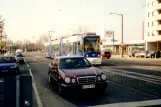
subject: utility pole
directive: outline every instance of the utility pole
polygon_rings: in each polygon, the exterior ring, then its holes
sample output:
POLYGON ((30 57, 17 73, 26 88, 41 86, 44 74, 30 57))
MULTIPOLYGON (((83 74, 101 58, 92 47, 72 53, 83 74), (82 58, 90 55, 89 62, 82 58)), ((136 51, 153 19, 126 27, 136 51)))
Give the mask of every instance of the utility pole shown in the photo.
POLYGON ((122 50, 121 55, 123 58, 124 53, 124 49, 123 49, 125 44, 123 42, 123 27, 124 29, 123 22, 123 14, 113 13, 108 13, 112 15, 112 14, 121 16, 121 43, 122 49, 121 47, 122 50))
POLYGON ((123 39, 123 26, 124 28, 123 23, 123 14, 121 14, 121 16, 122 22, 121 20, 122 26, 121 24, 122 27, 121 28, 122 34, 121 41, 123 45, 122 47, 122 57, 124 57, 123 54, 124 56, 124 51, 123 46, 124 46, 123 39))
POLYGON ((114 30, 113 33, 113 54, 115 50, 114 49, 114 30))
POLYGON ((142 23, 142 40, 144 40, 144 20, 142 23))
POLYGON ((48 31, 49 35, 49 54, 51 58, 51 34, 49 34, 53 32, 54 33, 56 31, 48 31))

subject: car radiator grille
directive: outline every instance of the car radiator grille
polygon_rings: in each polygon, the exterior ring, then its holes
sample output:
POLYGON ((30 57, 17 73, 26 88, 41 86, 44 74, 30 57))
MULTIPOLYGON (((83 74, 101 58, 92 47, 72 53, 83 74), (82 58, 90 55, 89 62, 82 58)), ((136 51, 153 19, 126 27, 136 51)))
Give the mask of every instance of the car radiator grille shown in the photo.
POLYGON ((95 83, 96 81, 96 76, 87 76, 83 77, 78 77, 78 83, 81 84, 86 84, 95 83))

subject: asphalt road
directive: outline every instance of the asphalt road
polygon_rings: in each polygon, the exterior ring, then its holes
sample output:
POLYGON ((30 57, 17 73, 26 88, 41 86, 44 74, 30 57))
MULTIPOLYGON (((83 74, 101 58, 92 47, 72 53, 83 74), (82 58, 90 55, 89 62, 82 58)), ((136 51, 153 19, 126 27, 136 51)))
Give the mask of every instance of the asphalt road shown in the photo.
POLYGON ((71 94, 73 96, 63 97, 59 96, 57 92, 57 87, 55 84, 51 85, 49 85, 47 71, 48 73, 48 65, 52 60, 53 59, 45 58, 43 54, 39 53, 26 53, 26 58, 25 56, 26 64, 22 65, 21 66, 21 70, 23 73, 27 73, 31 75, 33 75, 34 81, 33 81, 36 87, 33 86, 34 90, 34 107, 73 107, 78 106, 82 107, 86 106, 105 107, 113 107, 117 106, 121 107, 144 106, 152 106, 150 105, 157 106, 161 105, 161 100, 160 91, 157 91, 160 89, 161 69, 159 66, 161 65, 160 60, 149 60, 143 59, 145 60, 133 59, 120 59, 114 58, 108 59, 104 59, 103 64, 104 65, 98 67, 103 70, 107 75, 109 80, 109 85, 106 91, 106 94, 102 96, 95 95, 95 93, 83 93, 75 95, 71 94), (35 96, 35 92, 36 90, 36 94, 35 96))

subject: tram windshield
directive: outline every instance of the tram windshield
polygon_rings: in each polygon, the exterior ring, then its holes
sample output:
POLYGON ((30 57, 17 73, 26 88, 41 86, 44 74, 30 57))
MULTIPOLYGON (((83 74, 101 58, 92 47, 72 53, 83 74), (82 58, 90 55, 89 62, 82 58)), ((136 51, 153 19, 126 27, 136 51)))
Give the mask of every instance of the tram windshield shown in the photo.
POLYGON ((85 37, 84 39, 84 43, 85 47, 83 48, 85 48, 85 52, 100 52, 100 37, 96 36, 91 36, 89 37, 85 37))

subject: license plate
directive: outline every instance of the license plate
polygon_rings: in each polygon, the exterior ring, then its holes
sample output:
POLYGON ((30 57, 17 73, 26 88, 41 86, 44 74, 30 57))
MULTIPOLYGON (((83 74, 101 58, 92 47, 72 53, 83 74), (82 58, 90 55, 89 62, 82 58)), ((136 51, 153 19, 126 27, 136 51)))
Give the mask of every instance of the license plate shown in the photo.
POLYGON ((82 85, 82 89, 86 89, 95 88, 95 84, 90 84, 92 85, 82 85))
POLYGON ((3 70, 0 72, 8 72, 8 70, 3 70))
POLYGON ((105 54, 108 55, 110 54, 105 54))

